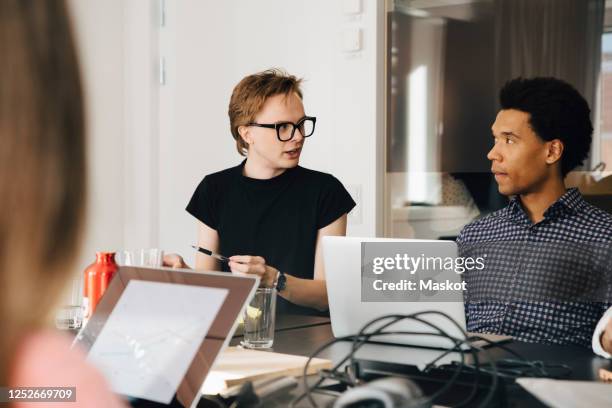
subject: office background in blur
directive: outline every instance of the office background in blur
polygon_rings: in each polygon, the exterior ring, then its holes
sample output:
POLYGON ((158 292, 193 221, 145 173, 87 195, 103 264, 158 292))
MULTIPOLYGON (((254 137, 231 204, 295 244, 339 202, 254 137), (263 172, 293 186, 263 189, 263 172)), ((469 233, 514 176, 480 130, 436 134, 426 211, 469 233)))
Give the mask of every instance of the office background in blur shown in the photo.
POLYGON ((233 86, 245 75, 277 66, 305 79, 304 87, 306 114, 317 116, 317 132, 307 141, 300 165, 334 174, 343 182, 359 206, 349 215, 349 235, 430 238, 453 236, 471 219, 505 205, 491 178, 486 154, 491 145, 490 126, 498 109, 497 91, 510 77, 544 75, 560 77, 572 83, 591 103, 595 130, 591 157, 577 180, 602 179, 612 167, 612 2, 601 0, 223 0, 70 0, 77 33, 87 97, 89 136, 90 191, 88 227, 81 265, 91 262, 95 250, 154 247, 181 253, 192 263, 190 244, 196 240, 196 222, 183 209, 203 175, 238 164, 242 159, 235 151, 226 109, 233 86), (590 172, 600 162, 607 163, 607 169, 590 172))

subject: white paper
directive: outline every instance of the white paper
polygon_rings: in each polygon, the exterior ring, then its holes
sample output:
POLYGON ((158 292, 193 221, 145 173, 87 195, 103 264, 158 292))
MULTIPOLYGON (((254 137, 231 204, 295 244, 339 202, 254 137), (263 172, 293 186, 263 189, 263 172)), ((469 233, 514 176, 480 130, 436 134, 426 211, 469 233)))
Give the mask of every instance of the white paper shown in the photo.
POLYGON ((88 359, 101 370, 115 392, 132 397, 141 398, 167 404, 171 401, 179 385, 223 303, 228 293, 227 289, 212 288, 179 284, 131 280, 128 284, 88 354, 88 359))
POLYGON ((520 378, 516 380, 520 385, 544 403, 552 407, 567 408, 600 407, 612 407, 612 384, 590 381, 576 381, 547 379, 527 378, 520 378))

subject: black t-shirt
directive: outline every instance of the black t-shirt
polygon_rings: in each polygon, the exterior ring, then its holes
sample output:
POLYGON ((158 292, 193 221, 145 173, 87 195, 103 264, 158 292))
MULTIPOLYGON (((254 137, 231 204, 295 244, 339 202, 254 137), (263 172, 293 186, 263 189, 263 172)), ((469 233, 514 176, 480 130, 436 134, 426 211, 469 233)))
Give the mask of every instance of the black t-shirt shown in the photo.
MULTIPOLYGON (((328 225, 353 208, 355 203, 340 181, 331 175, 298 166, 287 170, 275 178, 263 180, 250 178, 243 175, 244 160, 240 165, 206 176, 198 186, 186 208, 189 213, 210 227, 216 230, 219 236, 219 253, 226 256, 241 255, 263 256, 267 264, 295 277, 313 280, 316 243, 318 230, 328 225)), ((277 310, 282 313, 322 314, 313 309, 292 304, 279 296, 277 300, 277 310)), ((223 270, 229 271, 228 265, 223 263, 223 270)))

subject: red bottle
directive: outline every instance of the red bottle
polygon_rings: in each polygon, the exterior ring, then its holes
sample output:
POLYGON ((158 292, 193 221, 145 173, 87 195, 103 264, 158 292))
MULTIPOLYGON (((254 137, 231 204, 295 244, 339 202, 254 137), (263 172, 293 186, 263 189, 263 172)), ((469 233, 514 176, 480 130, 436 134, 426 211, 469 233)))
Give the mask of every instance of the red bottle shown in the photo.
POLYGON ((92 315, 97 305, 117 270, 118 266, 115 261, 115 252, 96 252, 96 261, 87 267, 84 272, 84 300, 83 304, 84 312, 84 319, 88 320, 92 315))

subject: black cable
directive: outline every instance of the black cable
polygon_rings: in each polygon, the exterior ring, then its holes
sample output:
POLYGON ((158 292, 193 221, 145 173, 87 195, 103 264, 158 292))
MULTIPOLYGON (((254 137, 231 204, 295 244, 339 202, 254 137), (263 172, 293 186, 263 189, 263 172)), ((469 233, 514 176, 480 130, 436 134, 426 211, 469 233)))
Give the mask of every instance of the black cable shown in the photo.
MULTIPOLYGON (((355 352, 372 336, 405 334, 430 335, 435 335, 449 338, 454 341, 455 347, 450 350, 460 352, 462 357, 462 364, 457 367, 455 375, 460 372, 461 367, 465 367, 464 362, 464 355, 465 351, 458 346, 467 344, 474 358, 476 365, 476 370, 478 370, 479 362, 478 358, 474 351, 485 351, 488 355, 488 351, 482 349, 469 344, 470 339, 462 328, 449 316, 441 312, 433 311, 429 311, 406 315, 395 315, 385 316, 368 323, 360 332, 361 336, 345 336, 328 342, 312 353, 307 362, 304 369, 304 386, 307 391, 292 401, 292 406, 307 396, 312 406, 317 407, 310 393, 318 387, 325 379, 319 379, 315 385, 311 387, 307 385, 306 375, 308 366, 313 358, 326 348, 340 341, 351 340, 354 342, 352 351, 330 371, 336 371, 348 359, 353 357, 355 352), (441 334, 425 332, 382 332, 383 329, 403 319, 411 318, 438 330, 441 334), (462 340, 454 338, 445 332, 429 322, 415 317, 422 314, 435 314, 443 316, 459 328, 466 338, 462 340), (389 318, 395 319, 374 332, 367 335, 363 335, 364 329, 377 322, 389 318), (358 340, 362 341, 357 345, 356 344, 358 340)), ((494 394, 498 382, 496 377, 497 371, 494 363, 492 360, 493 378, 493 384, 487 396, 481 405, 486 406, 494 394)), ((477 390, 478 381, 475 379, 472 392, 466 401, 470 401, 477 390)), ((454 383, 456 375, 449 383, 454 383)), ((441 392, 435 393, 441 396, 441 392)), ((462 400, 461 404, 466 403, 462 400)))
POLYGON ((476 396, 478 392, 479 381, 480 377, 480 365, 477 353, 472 353, 475 363, 474 381, 472 385, 472 389, 470 393, 464 400, 459 402, 455 407, 461 407, 466 405, 470 403, 476 396))
MULTIPOLYGON (((463 368, 466 367, 465 362, 465 351, 460 348, 455 348, 453 351, 459 352, 461 356, 461 362, 454 366, 454 371, 453 375, 440 390, 438 390, 435 394, 428 396, 428 399, 432 401, 441 396, 455 384, 463 368)), ((439 334, 428 332, 385 332, 379 333, 375 332, 370 334, 369 336, 393 335, 402 334, 417 335, 440 336, 439 334)), ((475 380, 472 386, 472 390, 468 398, 460 402, 460 404, 464 404, 470 402, 476 394, 478 390, 478 381, 475 380)), ((475 352, 478 348, 470 347, 469 351, 472 355, 477 365, 478 363, 477 355, 475 352)), ((466 343, 460 341, 459 345, 466 343)), ((467 343, 469 347, 469 343, 467 343)))
MULTIPOLYGON (((448 354, 451 351, 459 351, 462 357, 462 361, 446 386, 441 389, 435 394, 430 397, 432 401, 440 396, 454 385, 462 369, 465 365, 464 356, 464 350, 460 348, 463 344, 467 344, 475 362, 475 378, 472 386, 472 390, 466 399, 457 405, 460 406, 469 403, 474 398, 478 391, 479 367, 479 361, 475 350, 481 351, 479 349, 468 343, 470 341, 465 330, 453 319, 445 313, 437 311, 424 311, 415 315, 428 314, 433 314, 442 316, 454 324, 465 337, 460 343, 456 343, 454 348, 444 353, 443 356, 448 354)), ((488 400, 492 398, 498 381, 495 381, 495 385, 491 388, 484 404, 488 403, 488 400)), ((421 321, 423 320, 417 319, 415 319, 421 321)))
MULTIPOLYGON (((562 378, 568 376, 572 371, 571 367, 564 364, 548 365, 540 361, 528 362, 521 362, 509 359, 503 359, 496 362, 496 363, 500 377, 511 379, 513 380, 520 377, 549 378, 562 378), (554 375, 547 370, 550 368, 555 368, 563 370, 562 374, 554 375)), ((490 372, 486 366, 479 368, 485 372, 490 372)), ((466 364, 466 369, 475 370, 476 368, 466 364)))
MULTIPOLYGON (((465 363, 465 355, 463 350, 458 350, 461 356, 461 364, 457 365, 457 367, 453 375, 445 385, 439 390, 434 394, 428 397, 428 399, 434 400, 443 394, 454 385, 460 374, 462 370, 462 367, 465 363)), ((405 331, 383 332, 379 332, 377 331, 364 336, 367 337, 379 336, 392 335, 417 335, 438 336, 445 337, 447 336, 429 332, 409 332, 405 331)), ((365 343, 358 344, 357 350, 365 343)))
MULTIPOLYGON (((310 403, 314 408, 316 405, 310 394, 312 390, 317 388, 325 379, 320 379, 312 386, 308 386, 306 376, 308 367, 313 358, 325 349, 334 344, 341 341, 352 340, 354 341, 358 336, 345 336, 330 341, 326 343, 310 355, 305 365, 303 372, 303 385, 306 390, 305 395, 300 395, 296 401, 292 402, 292 406, 300 400, 304 398, 304 396, 308 398, 310 403)), ((347 355, 330 370, 332 372, 336 371, 350 358, 352 358, 357 349, 361 347, 372 335, 366 337, 363 342, 359 344, 356 349, 352 349, 347 355)), ((429 333, 415 332, 411 332, 409 334, 423 334, 432 335, 429 333)), ((383 318, 389 318, 387 316, 383 318)))
MULTIPOLYGON (((486 350, 469 344, 470 339, 458 323, 445 313, 434 311, 425 311, 407 315, 388 315, 370 321, 360 330, 360 334, 356 336, 346 336, 329 341, 313 352, 309 357, 303 371, 303 384, 306 391, 292 401, 292 407, 306 396, 312 406, 316 408, 316 404, 311 395, 313 391, 317 389, 326 378, 319 379, 313 386, 309 386, 306 377, 309 365, 313 358, 330 346, 341 341, 352 340, 353 344, 350 352, 329 371, 335 372, 349 359, 353 359, 357 350, 373 336, 405 334, 418 335, 431 335, 449 338, 455 345, 450 351, 458 351, 462 358, 462 363, 458 365, 449 382, 440 390, 428 398, 432 400, 441 395, 454 384, 465 364, 465 351, 461 347, 464 343, 468 346, 470 352, 474 358, 477 373, 479 369, 479 361, 475 351, 483 351, 488 354, 486 350), (410 319, 418 321, 438 331, 440 333, 422 332, 383 332, 384 329, 404 319, 410 319), (466 338, 458 339, 451 336, 437 326, 425 320, 418 318, 418 316, 432 314, 442 316, 453 323, 466 338), (364 331, 371 325, 386 319, 395 319, 371 333, 364 335, 364 331)), ((496 366, 492 360, 492 371, 493 383, 486 398, 480 406, 486 406, 492 398, 498 383, 496 366)), ((478 386, 478 379, 477 374, 472 390, 467 400, 461 402, 461 406, 470 401, 476 394, 478 386)))
MULTIPOLYGON (((476 340, 485 341, 490 346, 501 349, 511 354, 528 364, 530 362, 526 358, 519 353, 504 345, 484 337, 477 335, 472 335, 468 338, 470 342, 471 341, 478 341, 476 340)), ((451 353, 456 351, 456 349, 448 349, 443 353, 430 362, 425 366, 425 370, 427 370, 431 367, 438 361, 442 358, 451 353)))
MULTIPOLYGON (((394 319, 376 330, 380 333, 386 328, 392 325, 397 323, 402 320, 409 318, 420 322, 431 327, 433 329, 438 331, 442 336, 451 339, 453 338, 444 331, 438 327, 428 322, 418 318, 419 315, 426 313, 427 312, 419 312, 409 315, 403 315, 399 314, 395 315, 388 315, 377 318, 372 320, 362 327, 359 332, 357 336, 362 336, 368 328, 374 324, 387 319, 394 319)), ((356 337, 353 342, 352 350, 353 356, 357 349, 356 344, 356 337)), ((456 346, 456 341, 453 341, 454 345, 456 346)), ((353 357, 351 357, 351 362, 353 362, 353 357)), ((460 327, 458 328, 464 333, 460 327)))
MULTIPOLYGON (((457 367, 449 381, 440 389, 428 398, 432 401, 438 398, 450 389, 456 382, 465 363, 465 359, 464 350, 460 348, 460 345, 465 343, 468 338, 467 334, 457 322, 445 313, 436 311, 425 311, 407 315, 390 315, 375 319, 366 324, 360 331, 360 335, 370 326, 385 319, 392 318, 393 320, 379 328, 377 332, 382 332, 382 330, 404 319, 409 318, 420 322, 440 332, 443 336, 453 340, 455 346, 444 354, 445 356, 450 352, 457 352, 461 353, 462 362, 457 367), (454 324, 463 335, 465 339, 461 340, 455 338, 431 323, 417 317, 421 315, 427 315, 434 314, 442 316, 454 324)), ((461 402, 461 404, 468 402, 476 395, 478 388, 478 376, 476 376, 469 398, 461 402)), ((478 359, 473 347, 470 347, 469 350, 478 365, 478 359)))
MULTIPOLYGON (((310 403, 313 407, 317 407, 310 393, 320 385, 325 379, 320 379, 314 386, 308 386, 305 375, 304 378, 304 387, 306 388, 306 392, 299 396, 292 402, 291 407, 305 397, 308 397, 310 403)), ((343 338, 335 339, 327 343, 314 352, 306 363, 304 373, 307 373, 307 368, 312 358, 320 353, 321 351, 337 342, 346 340, 350 340, 355 336, 346 336, 343 338)), ((395 335, 399 334, 422 335, 437 335, 439 334, 426 332, 427 333, 419 332, 391 332, 379 333, 375 332, 365 336, 364 340, 375 335, 395 335)), ((331 371, 334 371, 353 355, 351 351, 348 355, 338 363, 331 371)), ((448 388, 453 385, 459 372, 462 366, 458 366, 456 370, 458 374, 454 376, 448 388)), ((466 362, 465 361, 463 353, 462 354, 462 363, 466 362)), ((361 347, 366 342, 362 342, 357 348, 361 347)))
MULTIPOLYGON (((330 346, 341 341, 351 340, 353 336, 343 336, 332 340, 327 342, 312 353, 308 358, 303 370, 303 386, 307 390, 291 402, 290 406, 292 407, 298 402, 305 397, 308 397, 312 405, 317 406, 312 399, 308 394, 311 392, 311 388, 307 382, 307 375, 308 367, 313 358, 321 352, 330 346)), ((349 358, 345 356, 345 358, 334 366, 330 371, 335 371, 349 358)), ((325 379, 319 379, 316 383, 312 388, 317 388, 325 379)))
MULTIPOLYGON (((441 395, 455 383, 462 366, 464 366, 464 353, 465 351, 458 347, 464 344, 468 345, 469 349, 473 356, 476 364, 476 372, 479 372, 479 360, 473 350, 483 351, 489 355, 488 351, 484 350, 469 343, 470 339, 467 337, 467 333, 461 327, 458 323, 445 313, 437 311, 425 311, 409 315, 405 318, 426 314, 433 314, 442 316, 453 323, 464 335, 465 339, 456 344, 454 348, 450 351, 460 351, 462 358, 462 363, 458 367, 450 381, 447 383, 448 387, 444 387, 435 394, 430 397, 433 400, 441 395)), ((498 383, 497 372, 495 364, 492 360, 493 370, 492 374, 493 378, 493 383, 486 398, 480 406, 486 406, 492 398, 496 389, 498 383)), ((468 403, 477 393, 478 382, 476 378, 473 384, 472 391, 467 399, 461 402, 461 404, 468 403)), ((437 327, 435 328, 457 342, 458 339, 453 338, 437 327)), ((419 319, 413 319, 418 320, 430 326, 433 326, 428 322, 426 322, 419 319)), ((431 335, 436 335, 433 333, 425 333, 431 335)), ((376 320, 380 321, 385 317, 376 320)), ((395 323, 398 319, 391 324, 395 323)), ((448 354, 448 350, 445 354, 448 354)))
MULTIPOLYGON (((519 353, 515 351, 503 344, 500 344, 494 341, 484 337, 477 335, 472 335, 470 338, 487 342, 492 347, 501 349, 513 355, 520 360, 520 363, 530 367, 535 371, 539 371, 541 377, 551 377, 550 373, 546 372, 546 367, 563 369, 568 375, 572 372, 572 368, 566 364, 548 365, 541 361, 533 361, 529 360, 519 353)), ((512 360, 506 359, 505 359, 499 361, 510 361, 512 360)))
MULTIPOLYGON (((389 332, 383 332, 384 329, 406 319, 414 320, 426 325, 439 332, 440 336, 443 337, 448 338, 453 341, 454 349, 462 341, 451 336, 437 326, 425 320, 419 318, 418 316, 431 313, 427 311, 419 312, 409 315, 400 315, 402 314, 384 316, 379 318, 374 319, 363 326, 358 335, 363 337, 365 330, 374 324, 387 319, 392 319, 392 320, 368 335, 368 338, 375 336, 385 335, 389 332)), ((435 393, 429 397, 432 401, 442 395, 454 385, 460 374, 461 370, 461 365, 455 371, 449 381, 435 393)), ((357 346, 356 338, 354 339, 351 357, 351 363, 353 363, 355 354, 358 348, 365 344, 365 339, 357 346)), ((464 351, 460 349, 462 364, 465 363, 465 358, 464 351)), ((467 335, 458 324, 457 326, 467 340, 467 335)), ((440 312, 438 314, 442 315, 455 323, 450 317, 440 312)), ((435 333, 425 333, 429 335, 435 335, 435 333)))

